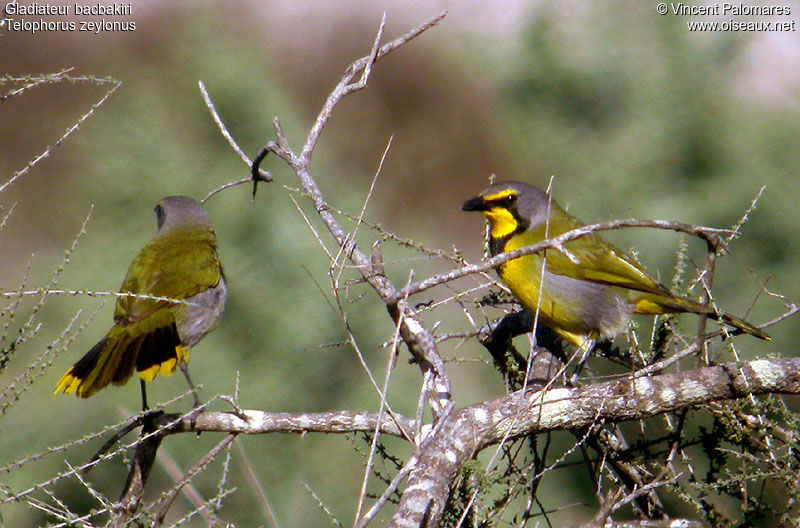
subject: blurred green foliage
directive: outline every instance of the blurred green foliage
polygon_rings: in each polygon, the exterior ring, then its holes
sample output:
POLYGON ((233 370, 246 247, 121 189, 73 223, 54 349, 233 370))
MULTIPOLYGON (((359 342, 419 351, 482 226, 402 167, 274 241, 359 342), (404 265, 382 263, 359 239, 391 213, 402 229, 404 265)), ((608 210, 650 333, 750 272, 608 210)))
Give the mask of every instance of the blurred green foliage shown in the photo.
MULTIPOLYGON (((763 186, 767 186, 757 210, 718 268, 715 297, 726 310, 743 315, 759 288, 749 271, 776 291, 795 297, 800 224, 797 220, 800 108, 791 89, 779 97, 750 88, 760 71, 747 57, 771 43, 759 35, 690 35, 679 17, 656 17, 652 6, 630 1, 613 11, 604 2, 586 2, 576 21, 568 10, 539 5, 520 34, 499 39, 468 37, 444 23, 375 67, 371 86, 338 109, 314 157, 313 171, 331 205, 357 215, 389 136, 396 134, 365 218, 429 246, 462 249, 474 260, 481 254, 479 220, 459 217, 458 205, 483 187, 490 172, 546 187, 552 175, 555 198, 586 222, 629 217, 669 219, 721 227, 734 225, 763 186)), ((326 18, 292 19, 271 20, 259 10, 232 13, 216 2, 202 7, 158 8, 136 33, 77 43, 73 35, 5 36, 0 45, 27 51, 0 56, 0 73, 21 74, 79 65, 80 73, 111 74, 124 86, 47 159, 0 196, 3 211, 18 205, 0 235, 3 291, 44 284, 94 203, 87 231, 58 282, 64 288, 116 291, 131 258, 156 230, 151 207, 164 195, 187 194, 197 197, 249 173, 215 128, 196 86, 201 79, 232 135, 251 157, 272 136, 271 119, 277 114, 296 150, 343 67, 367 51, 381 11, 371 9, 347 19, 326 42, 326 18), (37 255, 26 279, 29 254, 37 255)), ((249 186, 237 186, 211 198, 206 207, 216 227, 230 288, 224 323, 193 350, 191 369, 205 396, 233 392, 237 372, 242 407, 273 411, 376 410, 378 401, 350 346, 331 294, 328 261, 290 198, 294 196, 319 232, 321 225, 303 197, 284 188, 298 186, 281 163, 268 159, 264 166, 276 178, 251 201, 249 186)), ((96 314, 72 345, 1 420, 0 465, 102 428, 138 406, 138 384, 109 389, 87 401, 50 395, 58 376, 109 328, 113 302, 93 297, 53 297, 36 317, 43 327, 2 374, 4 386, 60 334, 78 309, 80 325, 96 314)), ((361 458, 345 437, 274 435, 240 439, 282 525, 318 525, 329 521, 300 483, 305 481, 345 524, 351 518, 363 471, 361 458)), ((1 103, 0 182, 5 182, 102 96, 103 87, 63 84, 34 89, 1 103)), ((366 360, 375 373, 383 372, 393 325, 369 288, 356 284, 342 291, 348 318, 366 360)), ((644 262, 668 282, 678 241, 674 234, 632 230, 608 236, 623 247, 636 247, 644 262)), ((502 394, 503 383, 485 362, 452 364, 456 402, 461 405, 502 394)), ((236 454, 231 485, 241 490, 227 498, 221 514, 244 526, 267 524, 236 454)), ((398 284, 451 265, 386 242, 387 274, 398 284)), ((413 414, 420 384, 418 372, 402 349, 389 400, 396 411, 413 414)), ((213 435, 171 437, 163 446, 185 470, 219 439, 213 435)), ((20 490, 66 468, 57 455, 1 476, 4 484, 20 490)), ((790 338, 799 326, 792 320, 770 331, 776 340, 770 345, 741 340, 741 354, 795 354, 790 338)), ((113 497, 124 479, 125 468, 118 462, 93 471, 92 484, 113 497)), ((0 507, 7 526, 42 525, 48 518, 22 504, 0 507)), ((444 321, 440 333, 470 330, 457 306, 425 312, 426 322, 444 321)), ((542 489, 565 504, 587 499, 571 475, 542 489)), ((477 344, 448 341, 441 346, 446 357, 489 360, 477 344)), ((185 391, 180 376, 152 384, 152 401, 165 400, 185 391)), ((96 507, 73 482, 57 487, 76 512, 96 507)), ((780 314, 781 303, 764 299, 749 316, 756 324, 780 314)), ((83 463, 99 445, 97 440, 70 453, 70 464, 83 463)), ((158 467, 152 476, 152 501, 171 481, 158 467)), ((216 494, 214 472, 196 482, 205 497, 216 494)), ((701 265, 705 247, 691 241, 690 254, 701 265)), ((389 36, 405 29, 390 13, 389 36)), ((368 246, 376 236, 362 227, 359 240, 368 246)), ((417 303, 443 297, 445 293, 423 295, 417 303)), ((323 232, 322 244, 335 250, 323 232)))

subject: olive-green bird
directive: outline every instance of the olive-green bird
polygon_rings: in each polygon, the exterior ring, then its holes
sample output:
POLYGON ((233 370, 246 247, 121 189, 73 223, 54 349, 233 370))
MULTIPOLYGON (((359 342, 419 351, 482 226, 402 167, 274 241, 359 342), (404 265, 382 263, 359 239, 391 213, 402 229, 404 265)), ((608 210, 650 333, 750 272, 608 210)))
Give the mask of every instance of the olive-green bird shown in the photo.
MULTIPOLYGON (((684 297, 676 296, 647 273, 642 266, 595 233, 565 243, 564 248, 577 259, 577 263, 558 250, 548 250, 514 259, 498 267, 499 276, 525 308, 537 314, 543 323, 575 346, 586 349, 598 338, 610 338, 623 330, 632 314, 654 315, 685 312, 701 314, 720 319, 742 331, 768 341, 770 337, 758 328, 736 317, 718 313, 684 297)), ((537 243, 583 226, 540 189, 520 182, 502 182, 490 186, 477 197, 464 202, 463 211, 480 211, 489 223, 489 245, 492 256, 537 243)))
POLYGON ((227 295, 225 280, 217 249, 216 235, 208 215, 197 201, 185 196, 171 196, 161 200, 155 207, 158 229, 156 235, 140 252, 131 264, 120 290, 131 295, 118 297, 114 317, 114 326, 92 349, 72 366, 60 379, 55 392, 73 393, 85 399, 109 384, 124 385, 136 369, 142 384, 143 407, 147 408, 144 382, 153 380, 157 374, 170 376, 176 368, 189 360, 190 348, 216 327, 222 316, 227 295))

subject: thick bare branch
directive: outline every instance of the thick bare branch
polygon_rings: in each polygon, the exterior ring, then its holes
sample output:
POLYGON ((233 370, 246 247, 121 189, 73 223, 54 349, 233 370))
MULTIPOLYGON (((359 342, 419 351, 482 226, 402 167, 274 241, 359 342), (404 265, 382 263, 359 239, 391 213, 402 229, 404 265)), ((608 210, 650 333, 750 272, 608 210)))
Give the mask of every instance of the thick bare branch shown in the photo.
POLYGON ((615 521, 607 520, 603 525, 598 525, 594 523, 584 524, 575 528, 703 528, 704 524, 702 522, 688 519, 659 519, 657 520, 639 520, 615 521))
POLYGON ((154 462, 158 449, 164 436, 156 433, 157 428, 153 419, 145 419, 141 435, 144 440, 135 450, 126 483, 118 504, 116 515, 108 525, 113 528, 128 526, 136 514, 137 509, 141 501, 145 486, 154 462))
POLYGON ((614 422, 643 419, 671 411, 704 403, 766 393, 800 393, 800 358, 751 361, 743 364, 730 364, 647 378, 627 379, 595 384, 582 388, 558 388, 528 393, 516 392, 500 399, 467 407, 451 414, 425 450, 419 454, 419 462, 409 478, 409 482, 390 526, 401 527, 438 526, 449 493, 450 485, 462 464, 482 449, 504 439, 562 429, 573 429, 601 422, 614 422))
POLYGON ((280 413, 270 413, 253 410, 242 410, 244 419, 231 412, 201 412, 194 417, 171 414, 165 414, 156 418, 156 426, 168 429, 168 433, 193 432, 222 432, 248 434, 287 433, 305 433, 309 432, 336 433, 366 432, 372 434, 378 429, 381 433, 404 438, 406 432, 415 430, 413 420, 401 415, 392 416, 382 413, 378 422, 379 413, 357 412, 335 412, 302 414, 280 413))

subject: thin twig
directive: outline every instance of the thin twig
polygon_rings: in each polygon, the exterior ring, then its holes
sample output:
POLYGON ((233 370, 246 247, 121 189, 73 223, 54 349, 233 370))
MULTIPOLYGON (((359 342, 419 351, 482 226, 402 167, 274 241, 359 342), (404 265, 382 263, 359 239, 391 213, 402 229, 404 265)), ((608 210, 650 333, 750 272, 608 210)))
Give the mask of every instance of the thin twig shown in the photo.
MULTIPOLYGON (((228 130, 218 113, 214 104, 203 82, 198 80, 198 85, 206 105, 222 135, 226 140, 234 151, 249 168, 252 164, 252 161, 239 146, 228 130)), ((246 178, 225 184, 209 192, 200 202, 203 204, 214 195, 227 188, 251 182, 253 178, 246 178)), ((268 182, 272 181, 272 177, 267 171, 259 171, 258 175, 258 180, 268 182)))
POLYGON ((726 248, 725 242, 720 236, 731 232, 726 229, 719 229, 661 220, 647 220, 629 219, 612 221, 586 225, 538 243, 500 254, 476 264, 466 265, 448 272, 435 275, 421 281, 410 284, 395 294, 397 299, 414 295, 431 288, 466 276, 491 270, 505 263, 520 257, 540 252, 547 249, 555 249, 562 252, 565 243, 599 231, 618 229, 624 227, 641 227, 661 229, 687 233, 702 239, 716 246, 726 248))
POLYGON ((102 98, 92 105, 87 112, 82 115, 56 142, 49 146, 19 171, 15 172, 13 176, 7 181, 0 185, 0 193, 25 174, 42 160, 46 158, 52 153, 54 149, 60 146, 62 142, 75 132, 86 120, 94 114, 95 110, 105 103, 108 98, 121 86, 123 82, 112 79, 100 79, 73 77, 64 74, 59 80, 68 80, 73 82, 80 80, 91 80, 95 82, 101 82, 114 83, 114 85, 106 91, 102 98))
POLYGON ((191 468, 186 473, 182 479, 177 483, 173 487, 164 498, 159 501, 163 503, 159 511, 153 524, 153 528, 160 528, 167 513, 173 502, 180 492, 182 488, 232 442, 238 436, 234 433, 230 433, 224 438, 191 468))
POLYGON ((430 402, 434 415, 439 415, 450 400, 450 388, 449 377, 438 354, 435 340, 410 306, 396 292, 394 285, 383 275, 373 274, 370 260, 342 227, 330 209, 310 171, 312 154, 322 131, 329 120, 334 109, 343 97, 363 88, 367 85, 369 70, 364 70, 382 57, 403 45, 440 21, 447 12, 442 13, 411 30, 404 35, 376 49, 383 32, 383 21, 374 41, 370 55, 353 62, 347 69, 339 82, 327 98, 306 139, 301 153, 297 155, 290 147, 277 118, 273 122, 275 141, 270 141, 255 158, 251 170, 255 192, 261 163, 270 152, 288 164, 295 173, 321 219, 339 247, 341 254, 346 256, 384 302, 393 320, 400 323, 401 335, 422 370, 433 369, 436 374, 430 402), (360 71, 362 75, 359 81, 352 82, 360 71))
POLYGON ((247 479, 255 490, 258 496, 262 511, 264 515, 270 522, 274 528, 281 528, 271 504, 266 495, 264 488, 255 472, 242 442, 236 442, 235 447, 239 455, 246 470, 247 479))

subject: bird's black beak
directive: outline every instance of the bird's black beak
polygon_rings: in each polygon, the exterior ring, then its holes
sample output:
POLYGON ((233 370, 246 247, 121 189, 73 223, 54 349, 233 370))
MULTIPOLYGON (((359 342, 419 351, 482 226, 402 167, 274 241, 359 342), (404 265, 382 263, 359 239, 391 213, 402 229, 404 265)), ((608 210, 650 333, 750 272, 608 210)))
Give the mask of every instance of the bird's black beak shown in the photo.
POLYGON ((464 203, 461 208, 462 211, 482 211, 488 209, 487 203, 483 199, 482 197, 477 197, 469 200, 464 203))

